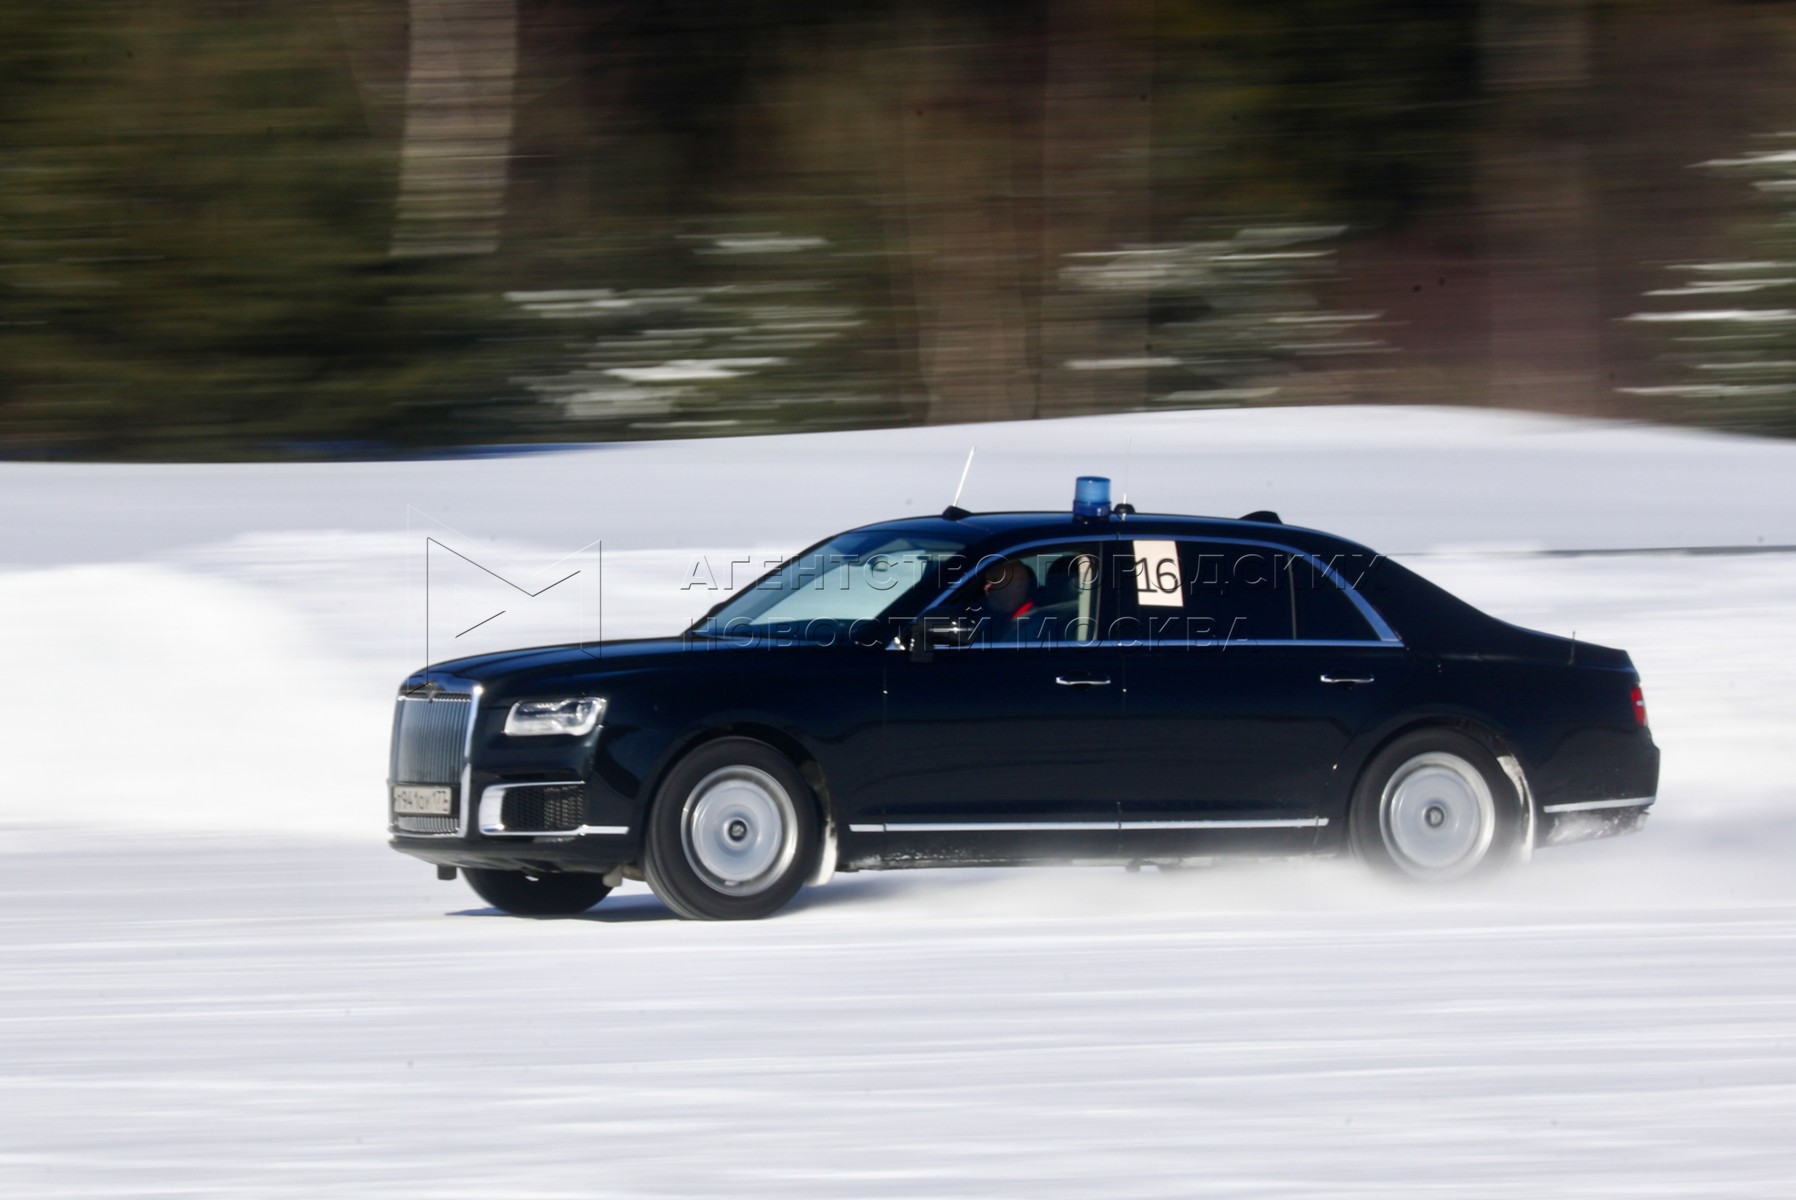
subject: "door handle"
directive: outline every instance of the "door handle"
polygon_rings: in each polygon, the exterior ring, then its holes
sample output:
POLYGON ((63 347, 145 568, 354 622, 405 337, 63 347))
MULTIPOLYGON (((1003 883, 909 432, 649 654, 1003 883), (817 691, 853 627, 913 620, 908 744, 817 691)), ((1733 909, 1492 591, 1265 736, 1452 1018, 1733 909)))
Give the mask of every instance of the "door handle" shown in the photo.
POLYGON ((1108 686, 1111 682, 1110 677, 1060 675, 1056 677, 1055 681, 1058 685, 1074 687, 1089 686, 1108 686))
POLYGON ((1320 681, 1329 684, 1342 684, 1346 685, 1369 684, 1374 682, 1374 677, 1337 676, 1329 673, 1325 673, 1320 676, 1320 681))

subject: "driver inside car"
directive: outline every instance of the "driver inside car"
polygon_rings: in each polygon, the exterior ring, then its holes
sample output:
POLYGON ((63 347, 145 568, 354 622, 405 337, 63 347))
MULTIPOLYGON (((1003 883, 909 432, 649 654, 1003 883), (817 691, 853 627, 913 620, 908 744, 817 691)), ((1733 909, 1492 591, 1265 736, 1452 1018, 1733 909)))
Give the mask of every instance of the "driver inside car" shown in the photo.
POLYGON ((981 571, 978 582, 978 597, 972 612, 978 618, 976 640, 983 642, 1015 641, 1024 636, 1027 620, 1037 610, 1035 574, 1026 563, 1018 559, 1007 559, 992 564, 981 571))
POLYGON ((1033 573, 1022 561, 1009 559, 987 568, 982 579, 983 607, 989 616, 1013 623, 1022 620, 1035 606, 1034 597, 1035 581, 1033 573))

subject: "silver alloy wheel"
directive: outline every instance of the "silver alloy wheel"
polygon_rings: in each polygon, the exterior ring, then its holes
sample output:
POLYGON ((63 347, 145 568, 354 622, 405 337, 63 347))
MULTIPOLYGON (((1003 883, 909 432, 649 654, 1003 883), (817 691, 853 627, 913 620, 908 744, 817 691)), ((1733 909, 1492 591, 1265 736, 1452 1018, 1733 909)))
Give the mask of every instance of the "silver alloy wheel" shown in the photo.
POLYGON ((1425 879, 1450 879, 1471 871, 1482 861, 1492 844, 1497 824, 1496 806, 1487 780, 1473 764, 1455 754, 1437 751, 1420 754, 1403 763, 1384 786, 1380 806, 1380 824, 1384 842, 1394 862, 1407 873, 1425 879))
POLYGON ((790 794, 771 774, 750 765, 731 765, 707 774, 688 794, 681 816, 681 838, 687 862, 705 883, 720 892, 740 896, 758 895, 784 877, 798 849, 797 816, 790 794))

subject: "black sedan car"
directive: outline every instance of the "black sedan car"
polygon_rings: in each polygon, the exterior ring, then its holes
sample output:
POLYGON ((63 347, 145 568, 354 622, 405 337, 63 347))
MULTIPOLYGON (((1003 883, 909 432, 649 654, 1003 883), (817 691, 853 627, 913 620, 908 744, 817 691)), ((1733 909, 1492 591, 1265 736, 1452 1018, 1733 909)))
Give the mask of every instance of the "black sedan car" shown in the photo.
POLYGON ((413 674, 398 691, 389 782, 392 845, 454 877, 458 869, 486 902, 510 912, 541 915, 583 912, 625 879, 644 879, 672 910, 688 918, 760 918, 836 870, 1071 862, 1163 865, 1223 855, 1351 854, 1396 876, 1431 882, 1467 878, 1528 859, 1534 847, 1639 828, 1654 797, 1659 766, 1636 673, 1626 652, 1518 628, 1485 614, 1368 548, 1258 512, 1240 520, 1140 514, 1096 500, 1067 513, 946 513, 863 526, 817 544, 735 594, 678 637, 518 650, 439 663, 413 674))

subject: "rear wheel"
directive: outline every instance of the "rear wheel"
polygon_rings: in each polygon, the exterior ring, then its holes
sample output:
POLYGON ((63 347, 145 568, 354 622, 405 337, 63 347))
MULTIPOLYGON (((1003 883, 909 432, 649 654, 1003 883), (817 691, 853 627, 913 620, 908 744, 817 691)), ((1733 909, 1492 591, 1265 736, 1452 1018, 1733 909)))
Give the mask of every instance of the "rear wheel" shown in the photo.
POLYGON ((674 767, 661 787, 649 818, 643 871, 654 892, 677 914, 692 919, 753 919, 774 913, 793 897, 811 871, 819 852, 820 828, 816 798, 790 761, 766 744, 745 738, 722 738, 699 747, 674 767))
POLYGON ((594 906, 610 892, 601 875, 586 873, 551 873, 532 875, 523 872, 478 868, 465 868, 463 872, 473 890, 490 905, 512 914, 536 916, 572 915, 584 912, 594 906))
POLYGON ((1349 819, 1352 841, 1357 855, 1383 871, 1424 882, 1444 882, 1495 872, 1517 859, 1528 824, 1516 788, 1488 750, 1468 735, 1439 728, 1404 735, 1374 757, 1357 786, 1349 819))

